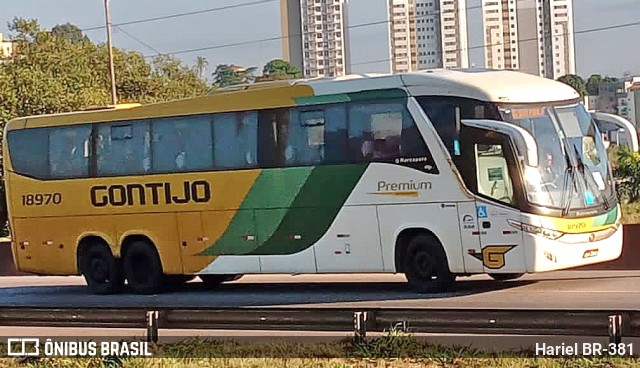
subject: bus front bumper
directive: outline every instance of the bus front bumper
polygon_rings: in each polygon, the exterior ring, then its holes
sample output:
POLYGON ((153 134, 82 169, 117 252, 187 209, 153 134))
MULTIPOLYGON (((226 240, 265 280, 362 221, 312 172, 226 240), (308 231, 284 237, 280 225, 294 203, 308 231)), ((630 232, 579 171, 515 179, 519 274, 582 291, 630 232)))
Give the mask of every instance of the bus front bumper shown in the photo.
POLYGON ((619 224, 618 228, 612 228, 608 233, 592 234, 568 234, 563 236, 564 239, 553 240, 540 236, 524 233, 524 241, 527 250, 525 260, 526 268, 529 273, 559 270, 606 262, 618 259, 622 253, 623 239, 623 226, 619 224), (598 236, 607 236, 597 241, 598 236))

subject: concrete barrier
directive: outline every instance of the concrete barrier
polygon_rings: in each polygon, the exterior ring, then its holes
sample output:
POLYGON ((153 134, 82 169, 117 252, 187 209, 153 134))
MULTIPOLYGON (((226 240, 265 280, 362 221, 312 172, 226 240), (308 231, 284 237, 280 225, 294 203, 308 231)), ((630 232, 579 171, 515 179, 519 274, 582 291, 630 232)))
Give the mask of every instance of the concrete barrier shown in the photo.
MULTIPOLYGON (((574 269, 578 270, 640 270, 640 224, 633 224, 629 225, 624 225, 624 237, 622 254, 620 258, 616 260, 599 264, 581 267, 574 269)), ((0 242, 0 276, 22 276, 27 274, 18 272, 15 268, 10 243, 4 242, 0 242)))

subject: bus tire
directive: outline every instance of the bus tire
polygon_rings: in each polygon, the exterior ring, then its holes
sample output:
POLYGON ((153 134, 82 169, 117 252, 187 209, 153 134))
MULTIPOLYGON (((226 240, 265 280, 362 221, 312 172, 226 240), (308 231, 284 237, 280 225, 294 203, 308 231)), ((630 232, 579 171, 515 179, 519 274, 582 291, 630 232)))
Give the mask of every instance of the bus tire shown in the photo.
POLYGON ((404 258, 404 272, 409 284, 411 288, 420 293, 438 293, 450 290, 453 286, 457 277, 450 271, 445 251, 440 241, 434 236, 430 234, 419 234, 412 238, 407 246, 404 258))
POLYGON ((199 276, 205 286, 211 288, 216 287, 225 282, 235 281, 241 278, 244 275, 238 274, 204 274, 199 276))
POLYGON ((499 274, 489 274, 489 276, 493 279, 497 281, 505 281, 514 280, 519 278, 525 275, 525 273, 503 273, 499 274))
POLYGON ((123 256, 125 275, 130 289, 136 294, 141 294, 146 295, 159 293, 163 289, 165 278, 159 256, 154 246, 147 242, 142 240, 134 240, 128 246, 123 256))
POLYGON ((108 245, 102 242, 93 242, 87 243, 81 248, 80 257, 80 271, 92 293, 102 295, 115 294, 121 292, 124 284, 124 276, 120 260, 116 259, 113 255, 108 245))

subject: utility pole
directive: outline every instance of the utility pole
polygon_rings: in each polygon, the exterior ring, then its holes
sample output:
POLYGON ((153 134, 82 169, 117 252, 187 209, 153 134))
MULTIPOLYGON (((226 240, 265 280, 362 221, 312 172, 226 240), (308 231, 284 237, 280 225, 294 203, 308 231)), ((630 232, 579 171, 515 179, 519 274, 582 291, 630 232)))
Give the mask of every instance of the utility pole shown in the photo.
POLYGON ((109 58, 109 63, 111 86, 112 101, 113 105, 117 105, 117 95, 115 74, 113 54, 112 40, 111 35, 111 21, 109 5, 110 0, 105 0, 105 12, 106 24, 107 38, 109 58))

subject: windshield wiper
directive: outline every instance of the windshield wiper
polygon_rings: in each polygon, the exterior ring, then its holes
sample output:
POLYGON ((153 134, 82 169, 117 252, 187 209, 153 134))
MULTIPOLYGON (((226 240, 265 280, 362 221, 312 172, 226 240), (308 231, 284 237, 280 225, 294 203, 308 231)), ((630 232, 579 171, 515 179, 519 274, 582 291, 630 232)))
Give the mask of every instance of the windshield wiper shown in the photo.
MULTIPOLYGON (((564 217, 569 213, 571 206, 573 191, 568 188, 569 183, 575 186, 575 171, 574 166, 571 162, 569 158, 568 151, 565 155, 566 164, 567 166, 564 173, 564 180, 562 190, 562 196, 561 201, 563 206, 562 215, 564 217)), ((570 188, 573 189, 573 186, 570 188)), ((566 148, 566 141, 565 146, 566 148)))
MULTIPOLYGON (((563 217, 567 215, 570 211, 572 198, 574 192, 567 187, 570 181, 573 185, 575 182, 575 171, 573 166, 569 165, 565 170, 564 180, 563 184, 562 203, 564 204, 562 214, 563 217)), ((570 188, 573 189, 573 186, 570 188)))
POLYGON ((574 143, 572 145, 576 154, 576 158, 578 162, 579 169, 582 175, 585 180, 585 183, 590 183, 597 191, 599 195, 600 199, 603 203, 605 210, 609 210, 610 206, 608 200, 604 194, 600 191, 597 183, 591 174, 587 176, 585 168, 586 166, 583 161, 578 149, 574 143))

